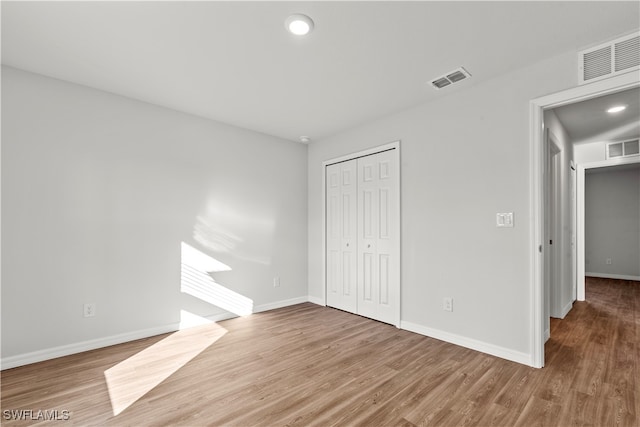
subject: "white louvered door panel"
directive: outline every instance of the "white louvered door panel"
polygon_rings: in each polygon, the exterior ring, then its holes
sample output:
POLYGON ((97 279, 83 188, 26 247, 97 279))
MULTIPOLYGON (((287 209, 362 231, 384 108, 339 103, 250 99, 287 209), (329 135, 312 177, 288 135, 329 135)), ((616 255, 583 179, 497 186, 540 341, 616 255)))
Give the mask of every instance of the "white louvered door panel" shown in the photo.
POLYGON ((357 310, 356 287, 357 261, 356 257, 357 231, 356 223, 357 217, 357 164, 355 160, 327 166, 326 171, 326 210, 327 250, 326 259, 327 269, 326 273, 327 281, 327 305, 336 308, 355 313, 357 310))

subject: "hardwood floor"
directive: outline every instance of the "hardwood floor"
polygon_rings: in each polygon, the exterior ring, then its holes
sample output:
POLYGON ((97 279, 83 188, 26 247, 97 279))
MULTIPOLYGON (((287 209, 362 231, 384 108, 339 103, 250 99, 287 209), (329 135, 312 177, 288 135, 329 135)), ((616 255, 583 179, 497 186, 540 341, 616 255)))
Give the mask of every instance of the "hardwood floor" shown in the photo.
POLYGON ((69 416, 69 421, 54 421, 58 425, 108 425, 321 426, 340 425, 387 426, 640 426, 640 282, 588 279, 587 302, 578 302, 564 320, 551 319, 551 338, 546 345, 546 368, 535 369, 432 339, 340 311, 308 303, 3 371, 2 376, 2 425, 34 425, 39 420, 7 420, 11 410, 32 410, 20 413, 28 418, 69 416))

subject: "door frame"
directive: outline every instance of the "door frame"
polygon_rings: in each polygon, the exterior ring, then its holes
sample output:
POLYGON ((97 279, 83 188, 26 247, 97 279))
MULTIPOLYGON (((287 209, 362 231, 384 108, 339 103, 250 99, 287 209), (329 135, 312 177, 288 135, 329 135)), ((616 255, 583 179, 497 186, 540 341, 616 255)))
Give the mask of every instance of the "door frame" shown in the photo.
POLYGON ((578 246, 578 193, 578 178, 577 166, 573 158, 570 162, 570 206, 571 236, 570 240, 571 250, 571 289, 572 291, 571 302, 578 300, 577 292, 578 268, 578 258, 577 254, 578 246))
POLYGON ((586 271, 585 258, 585 237, 586 233, 585 226, 585 193, 586 189, 585 180, 585 173, 587 169, 609 167, 620 165, 640 163, 640 157, 632 157, 630 158, 617 158, 594 162, 579 164, 577 170, 577 225, 576 229, 577 239, 577 277, 576 292, 578 301, 585 301, 586 297, 585 286, 585 275, 586 271))
MULTIPOLYGON (((547 250, 544 262, 549 265, 545 272, 545 278, 548 284, 547 289, 549 293, 544 302, 548 305, 545 316, 559 318, 562 310, 560 306, 561 294, 561 282, 563 275, 563 264, 562 255, 563 251, 562 220, 562 180, 561 155, 562 151, 558 139, 551 130, 547 128, 546 145, 547 177, 545 187, 545 201, 546 205, 545 214, 549 214, 545 225, 547 237, 544 246, 547 250), (551 240, 547 245, 547 239, 551 240)), ((550 336, 550 325, 545 317, 545 342, 550 336)))
POLYGON ((640 87, 640 80, 636 72, 631 72, 583 85, 534 99, 530 101, 529 137, 530 161, 530 269, 530 358, 530 363, 532 367, 540 368, 544 366, 544 276, 545 272, 544 257, 541 251, 544 240, 544 186, 543 179, 544 157, 544 110, 562 106, 633 88, 640 87))
POLYGON ((327 259, 326 255, 327 245, 326 235, 327 229, 326 223, 327 219, 326 186, 326 169, 328 165, 351 160, 379 153, 385 151, 393 150, 394 154, 393 158, 396 165, 396 170, 398 174, 396 193, 396 212, 399 223, 399 231, 398 242, 396 250, 399 258, 399 268, 397 280, 397 301, 395 326, 399 328, 401 320, 402 260, 401 242, 402 236, 401 201, 401 174, 400 139, 392 142, 327 160, 322 162, 322 223, 322 284, 322 305, 327 306, 327 259))

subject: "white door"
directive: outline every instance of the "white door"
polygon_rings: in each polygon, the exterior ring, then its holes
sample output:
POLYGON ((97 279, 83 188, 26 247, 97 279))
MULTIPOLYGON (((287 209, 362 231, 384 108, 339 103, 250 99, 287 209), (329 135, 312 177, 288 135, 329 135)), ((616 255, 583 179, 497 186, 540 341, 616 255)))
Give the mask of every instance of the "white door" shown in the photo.
POLYGON ((551 317, 560 318, 560 280, 559 280, 561 265, 559 261, 562 253, 560 245, 561 241, 560 236, 559 218, 560 204, 560 191, 559 187, 560 179, 559 173, 560 159, 559 153, 553 153, 551 158, 550 181, 551 179, 550 198, 550 213, 549 254, 550 260, 549 264, 550 276, 550 313, 551 317))
POLYGON ((357 314, 388 323, 397 324, 399 317, 399 270, 400 266, 399 255, 399 222, 397 204, 398 196, 397 192, 398 176, 395 160, 396 153, 391 150, 360 158, 357 163, 358 175, 358 271, 357 279, 358 285, 358 294, 357 314))
POLYGON ((357 263, 357 228, 356 224, 357 214, 357 160, 348 161, 327 166, 326 171, 326 226, 327 234, 326 238, 327 250, 327 305, 353 313, 357 313, 356 285, 357 263))
MULTIPOLYGON (((561 219, 561 163, 560 150, 552 134, 548 131, 547 146, 547 155, 546 208, 545 216, 546 230, 546 248, 545 269, 546 283, 545 287, 547 310, 547 315, 556 318, 561 318, 562 304, 561 292, 562 262, 562 243, 561 234, 562 230, 561 219)), ((546 327, 551 327, 549 322, 546 327)))
POLYGON ((327 162, 325 172, 325 224, 326 230, 325 243, 326 305, 398 326, 400 322, 400 227, 399 148, 398 143, 392 143, 378 151, 372 151, 356 154, 350 159, 337 159, 335 163, 327 162))

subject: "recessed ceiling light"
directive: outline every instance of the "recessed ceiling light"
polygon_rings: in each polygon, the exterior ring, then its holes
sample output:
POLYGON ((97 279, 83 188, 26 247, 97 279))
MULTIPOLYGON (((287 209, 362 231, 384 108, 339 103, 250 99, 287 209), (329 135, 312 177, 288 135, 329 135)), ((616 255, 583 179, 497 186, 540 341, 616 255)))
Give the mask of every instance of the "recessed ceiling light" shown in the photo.
POLYGON ((628 107, 625 105, 620 105, 609 108, 607 111, 609 113, 617 113, 622 111, 626 109, 628 107))
POLYGON ((311 139, 309 136, 300 136, 299 138, 300 142, 306 144, 310 143, 311 139))
POLYGON ((314 23, 308 16, 301 14, 294 14, 285 19, 285 28, 290 32, 295 35, 305 35, 312 31, 314 27, 314 23))

